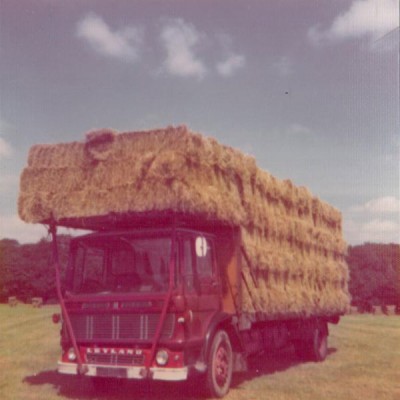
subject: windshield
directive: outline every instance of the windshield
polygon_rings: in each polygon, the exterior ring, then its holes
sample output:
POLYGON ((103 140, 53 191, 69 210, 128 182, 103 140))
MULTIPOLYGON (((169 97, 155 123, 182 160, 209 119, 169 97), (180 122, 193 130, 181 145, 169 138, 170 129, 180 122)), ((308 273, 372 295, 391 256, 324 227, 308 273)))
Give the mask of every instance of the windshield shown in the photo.
POLYGON ((157 237, 139 238, 127 235, 108 236, 99 236, 87 238, 78 241, 73 252, 73 259, 70 280, 70 290, 75 293, 83 294, 96 293, 129 293, 162 292, 168 290, 169 276, 168 266, 171 252, 171 238, 165 237, 157 237))

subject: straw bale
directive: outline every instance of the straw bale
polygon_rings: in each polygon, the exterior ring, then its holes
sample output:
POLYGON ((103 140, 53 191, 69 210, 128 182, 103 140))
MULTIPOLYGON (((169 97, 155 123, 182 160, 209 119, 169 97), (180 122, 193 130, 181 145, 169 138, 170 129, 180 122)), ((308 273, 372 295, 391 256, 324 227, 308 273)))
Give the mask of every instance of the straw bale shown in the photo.
POLYGON ((116 136, 116 132, 112 130, 106 129, 98 131, 91 131, 86 134, 86 141, 84 149, 88 157, 95 161, 103 161, 107 159, 112 151, 114 141, 116 136))
POLYGON ((344 313, 348 306, 349 298, 347 286, 348 270, 345 262, 346 246, 341 233, 341 216, 340 212, 311 194, 307 188, 295 186, 290 180, 280 181, 269 173, 258 168, 254 159, 230 147, 221 145, 214 139, 190 132, 186 127, 169 127, 153 131, 117 133, 109 129, 89 132, 83 142, 33 146, 29 153, 28 164, 21 174, 19 202, 19 215, 27 222, 47 222, 52 218, 59 221, 65 218, 79 218, 117 213, 172 210, 178 212, 197 214, 241 227, 243 245, 251 264, 243 266, 242 311, 248 313, 266 313, 272 316, 290 313, 305 316, 322 313, 344 313))

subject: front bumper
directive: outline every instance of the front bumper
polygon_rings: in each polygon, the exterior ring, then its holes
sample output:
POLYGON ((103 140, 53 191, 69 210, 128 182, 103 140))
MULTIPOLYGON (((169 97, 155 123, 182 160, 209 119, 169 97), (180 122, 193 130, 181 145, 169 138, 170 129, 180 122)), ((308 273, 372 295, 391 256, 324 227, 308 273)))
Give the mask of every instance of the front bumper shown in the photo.
MULTIPOLYGON (((141 379, 149 378, 154 380, 169 381, 183 381, 187 379, 188 375, 188 367, 174 368, 150 367, 148 375, 145 368, 140 366, 113 366, 109 365, 105 366, 101 365, 83 364, 83 367, 86 367, 87 371, 84 376, 95 377, 110 377, 143 380, 141 379)), ((70 363, 59 361, 58 364, 58 372, 62 374, 78 375, 77 363, 70 363)))

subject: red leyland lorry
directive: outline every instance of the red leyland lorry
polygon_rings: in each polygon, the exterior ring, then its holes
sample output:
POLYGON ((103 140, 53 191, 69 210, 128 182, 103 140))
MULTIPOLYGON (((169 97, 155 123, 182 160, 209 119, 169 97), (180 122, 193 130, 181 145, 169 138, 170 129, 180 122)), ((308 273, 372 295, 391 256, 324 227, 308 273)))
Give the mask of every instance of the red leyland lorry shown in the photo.
POLYGON ((344 259, 346 247, 341 234, 341 215, 337 210, 315 197, 305 187, 297 187, 287 180, 281 181, 257 167, 254 159, 184 127, 170 127, 153 131, 117 133, 109 129, 88 133, 84 141, 51 145, 37 145, 31 149, 27 165, 21 175, 19 213, 24 221, 48 225, 53 239, 53 261, 61 312, 61 357, 58 363, 58 373, 89 376, 95 383, 111 379, 182 381, 201 374, 211 396, 222 397, 229 391, 233 372, 246 370, 248 357, 290 344, 304 360, 323 361, 327 355, 328 323, 337 323, 348 307, 347 268, 344 259), (57 227, 90 230, 71 241, 69 262, 62 282, 57 252, 57 227))

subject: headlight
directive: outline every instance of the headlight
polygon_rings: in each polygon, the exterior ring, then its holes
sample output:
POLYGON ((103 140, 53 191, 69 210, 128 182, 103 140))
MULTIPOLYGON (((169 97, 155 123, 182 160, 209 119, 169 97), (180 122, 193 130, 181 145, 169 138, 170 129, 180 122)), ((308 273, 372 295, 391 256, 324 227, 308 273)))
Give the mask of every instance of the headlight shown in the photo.
POLYGON ((71 348, 68 350, 67 357, 69 361, 75 361, 77 358, 75 351, 73 348, 71 348))
POLYGON ((157 364, 161 366, 165 366, 167 364, 169 356, 168 357, 168 352, 165 350, 160 350, 157 352, 156 359, 157 364))

